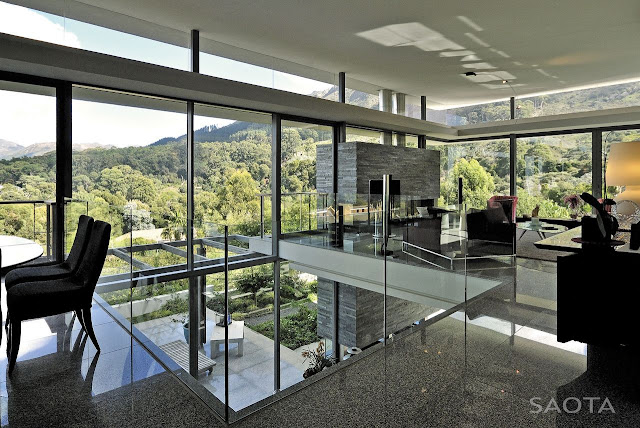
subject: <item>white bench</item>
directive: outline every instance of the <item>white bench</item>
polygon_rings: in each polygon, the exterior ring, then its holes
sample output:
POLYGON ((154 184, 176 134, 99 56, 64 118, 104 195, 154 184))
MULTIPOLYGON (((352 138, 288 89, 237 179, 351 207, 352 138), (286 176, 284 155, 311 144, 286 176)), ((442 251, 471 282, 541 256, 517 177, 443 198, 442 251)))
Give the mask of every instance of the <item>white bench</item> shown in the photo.
MULTIPOLYGON (((178 340, 159 346, 160 350, 161 349, 173 360, 181 367, 188 372, 189 370, 189 345, 185 342, 178 340)), ((215 361, 209 358, 202 352, 198 351, 198 374, 211 374, 216 363, 215 361)))

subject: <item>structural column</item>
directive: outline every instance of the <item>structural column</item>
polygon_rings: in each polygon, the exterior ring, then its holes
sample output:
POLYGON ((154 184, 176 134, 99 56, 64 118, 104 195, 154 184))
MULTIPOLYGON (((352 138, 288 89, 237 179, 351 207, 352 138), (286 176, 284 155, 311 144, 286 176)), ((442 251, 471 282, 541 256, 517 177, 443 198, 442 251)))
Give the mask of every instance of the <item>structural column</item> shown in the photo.
MULTIPOLYGON (((426 96, 421 96, 421 120, 426 121, 427 119, 427 103, 426 96)), ((418 137, 418 148, 425 149, 426 149, 426 137, 425 135, 421 135, 419 136, 418 137)))
MULTIPOLYGON (((379 92, 379 110, 385 112, 392 113, 392 91, 389 89, 380 89, 379 92)), ((392 145, 392 133, 388 131, 383 131, 380 138, 381 144, 388 145, 392 145)))
MULTIPOLYGON (((517 150, 516 135, 511 133, 509 137, 510 141, 510 182, 510 196, 516 196, 517 190, 517 173, 516 169, 517 159, 517 150)), ((515 98, 511 96, 510 101, 510 117, 512 120, 515 119, 515 98)))
POLYGON ((592 131, 592 193, 595 198, 603 198, 603 154, 602 131, 592 131))
MULTIPOLYGON (((194 161, 195 157, 194 136, 194 101, 187 101, 187 231, 187 271, 192 271, 194 267, 193 241, 194 215, 194 161)), ((201 295, 200 282, 194 277, 189 277, 189 372, 196 380, 198 376, 198 352, 200 341, 200 330, 203 326, 202 316, 204 312, 201 307, 201 295)), ((199 73, 199 30, 192 30, 190 41, 190 72, 199 73)))
MULTIPOLYGON (((342 122, 334 128, 334 133, 332 143, 333 144, 332 151, 332 157, 333 174, 332 178, 333 182, 333 188, 332 192, 335 194, 338 193, 338 144, 346 142, 347 133, 346 128, 346 122, 342 122)), ((346 74, 343 72, 339 72, 339 103, 346 103, 346 74)))
POLYGON ((64 255, 65 199, 72 197, 72 85, 68 82, 64 82, 56 86, 56 201, 53 219, 54 224, 53 231, 53 254, 55 259, 60 262, 64 260, 64 255))
MULTIPOLYGON (((281 145, 282 136, 281 131, 282 120, 280 114, 272 114, 272 160, 271 195, 272 199, 271 203, 272 215, 272 253, 275 257, 279 255, 279 241, 281 233, 281 145)), ((273 313, 274 319, 274 390, 280 390, 280 260, 274 261, 274 309, 273 313)))
MULTIPOLYGON (((394 113, 398 115, 405 116, 406 114, 406 95, 402 93, 395 93, 393 97, 393 101, 394 113)), ((397 133, 396 137, 397 139, 397 146, 406 147, 406 134, 402 133, 397 133)))

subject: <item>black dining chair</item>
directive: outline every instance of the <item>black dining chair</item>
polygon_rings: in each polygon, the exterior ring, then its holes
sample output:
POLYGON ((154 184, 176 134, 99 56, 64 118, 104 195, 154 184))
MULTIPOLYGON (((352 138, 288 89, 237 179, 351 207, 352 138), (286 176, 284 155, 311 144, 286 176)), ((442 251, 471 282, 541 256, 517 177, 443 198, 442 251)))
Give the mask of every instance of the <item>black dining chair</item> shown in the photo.
POLYGON ((21 326, 22 321, 75 311, 82 326, 92 341, 99 353, 100 349, 92 326, 91 315, 92 297, 107 255, 111 229, 110 224, 100 221, 95 221, 92 227, 89 242, 75 274, 59 279, 19 283, 10 288, 7 292, 8 325, 7 352, 9 359, 9 374, 13 371, 20 346, 21 326))
POLYGON ((66 260, 61 263, 57 261, 34 264, 22 267, 16 268, 7 273, 5 280, 5 287, 7 290, 19 283, 47 280, 59 279, 73 275, 77 270, 90 238, 93 225, 95 219, 82 214, 79 218, 77 230, 75 238, 72 247, 66 260))

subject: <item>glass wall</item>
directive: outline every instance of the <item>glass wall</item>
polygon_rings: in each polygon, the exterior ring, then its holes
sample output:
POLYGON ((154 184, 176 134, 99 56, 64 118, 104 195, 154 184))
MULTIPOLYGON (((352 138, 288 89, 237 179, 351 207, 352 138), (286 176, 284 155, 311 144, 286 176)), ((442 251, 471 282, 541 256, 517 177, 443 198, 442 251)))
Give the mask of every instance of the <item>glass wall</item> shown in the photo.
MULTIPOLYGON (((207 53, 201 52, 200 57, 200 72, 212 76, 269 88, 277 89, 304 95, 336 101, 338 100, 335 74, 330 83, 324 82, 247 63, 207 53)), ((278 62, 274 57, 274 63, 278 62)))
MULTIPOLYGON (((132 215, 134 243, 140 245, 184 239, 186 235, 186 103, 164 99, 79 87, 73 87, 73 146, 72 181, 73 199, 88 202, 90 215, 97 219, 103 219, 110 207, 125 207, 132 215)), ((128 233, 121 218, 110 216, 113 238, 118 241, 118 235, 128 233)))
POLYGON ((324 195, 332 191, 332 165, 331 144, 333 136, 333 131, 331 127, 309 123, 282 121, 282 162, 281 166, 282 188, 282 233, 313 230, 317 228, 318 222, 317 214, 324 202, 324 195))
POLYGON ((539 216, 543 218, 562 218, 579 217, 591 210, 584 205, 572 209, 564 199, 585 192, 592 193, 592 166, 591 133, 529 138, 518 138, 517 143, 517 194, 519 198, 517 208, 518 215, 531 215, 533 209, 539 206, 539 216))
POLYGON ((603 132, 602 135, 603 163, 603 169, 602 173, 603 181, 603 189, 607 188, 603 192, 603 197, 614 199, 623 189, 621 186, 613 186, 607 183, 605 178, 608 165, 609 155, 612 144, 615 144, 619 142, 629 142, 640 141, 640 130, 636 129, 631 130, 615 131, 603 132))
POLYGON ((379 110, 379 97, 377 93, 370 93, 357 90, 349 88, 349 83, 347 79, 347 86, 345 90, 345 102, 348 104, 354 105, 369 109, 375 110, 379 110))
POLYGON ((640 105, 640 81, 620 84, 601 86, 597 87, 522 98, 516 99, 516 118, 522 118, 548 116, 562 114, 636 106, 640 105))
MULTIPOLYGON (((183 45, 177 46, 84 22, 0 1, 0 32, 43 41, 97 52, 178 69, 187 70, 189 66, 189 50, 181 46, 188 46, 189 38, 188 34, 184 34, 183 45)), ((69 14, 73 14, 75 5, 71 2, 66 4, 69 14)))
POLYGON ((56 191, 56 88, 0 81, 0 234, 17 236, 34 240, 43 246, 45 255, 51 254, 52 249, 50 240, 52 236, 46 232, 51 230, 52 214, 56 191))
POLYGON ((231 225, 230 233, 245 236, 261 236, 270 231, 271 207, 270 191, 271 179, 271 115, 240 110, 197 104, 195 108, 194 128, 195 132, 195 181, 194 185, 195 221, 210 222, 231 225))
POLYGON ((346 138, 346 142, 363 142, 367 143, 380 144, 381 140, 380 131, 373 130, 361 128, 347 127, 346 138))
POLYGON ((456 108, 446 110, 446 125, 457 126, 480 123, 508 120, 510 119, 510 103, 509 99, 501 101, 456 108))
POLYGON ((478 209, 485 209, 489 198, 495 195, 510 195, 509 154, 509 140, 494 140, 460 144, 450 144, 427 146, 440 151, 440 198, 439 203, 445 205, 458 203, 458 178, 463 177, 463 192, 464 202, 468 207, 478 209))

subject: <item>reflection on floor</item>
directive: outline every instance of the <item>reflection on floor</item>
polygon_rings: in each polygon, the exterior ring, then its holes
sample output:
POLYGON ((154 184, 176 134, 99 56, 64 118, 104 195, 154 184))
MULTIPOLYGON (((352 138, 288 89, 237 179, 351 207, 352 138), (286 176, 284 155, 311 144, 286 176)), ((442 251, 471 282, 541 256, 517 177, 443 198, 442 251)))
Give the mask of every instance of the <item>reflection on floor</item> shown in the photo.
POLYGON ((300 426, 300 415, 328 426, 405 427, 465 426, 486 426, 505 427, 640 426, 640 403, 637 386, 626 383, 606 369, 611 359, 593 359, 601 353, 589 347, 590 365, 587 371, 587 346, 580 343, 557 343, 555 336, 555 263, 530 260, 519 260, 517 269, 516 304, 504 299, 514 291, 501 289, 469 305, 467 309, 470 319, 462 311, 403 337, 369 357, 351 365, 258 413, 246 418, 240 425, 269 427, 300 426), (599 413, 606 397, 617 413, 605 410, 599 413), (585 397, 594 397, 591 413, 589 402, 585 397), (576 400, 580 400, 581 411, 573 413, 578 405, 576 400), (569 413, 562 408, 565 402, 569 413))
MULTIPOLYGON (((20 350, 14 371, 10 377, 7 372, 6 339, 4 333, 0 350, 0 423, 2 427, 155 427, 163 426, 180 427, 205 426, 212 427, 223 426, 210 410, 191 393, 172 375, 164 371, 163 367, 139 345, 132 341, 131 336, 102 309, 94 303, 92 315, 95 332, 103 352, 98 353, 71 313, 24 322, 20 350)), ((7 312, 3 301, 3 313, 7 312)))
MULTIPOLYGON (((561 344, 555 340, 555 263, 519 259, 517 272, 516 301, 512 303, 513 290, 498 288, 495 292, 469 304, 466 309, 398 338, 388 346, 233 424, 238 427, 361 426, 371 427, 486 426, 507 427, 640 426, 640 410, 637 386, 630 384, 627 373, 616 373, 620 365, 611 364, 611 354, 580 343, 561 344), (600 411, 606 398, 616 413, 600 411)), ((161 366, 100 308, 94 306, 93 317, 98 338, 103 350, 98 356, 75 322, 69 332, 70 314, 25 323, 23 341, 15 372, 7 378, 4 339, 0 355, 0 412, 2 427, 61 426, 170 427, 223 426, 210 411, 161 366)), ((632 355, 625 355, 623 359, 638 359, 632 355)))

